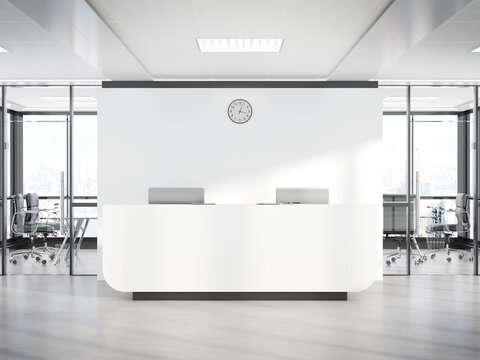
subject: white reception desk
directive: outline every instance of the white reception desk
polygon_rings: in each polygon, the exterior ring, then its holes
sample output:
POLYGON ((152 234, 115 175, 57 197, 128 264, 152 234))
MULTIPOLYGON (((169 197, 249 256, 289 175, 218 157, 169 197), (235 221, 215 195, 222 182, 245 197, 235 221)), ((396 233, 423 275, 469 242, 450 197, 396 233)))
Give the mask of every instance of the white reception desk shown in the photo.
POLYGON ((268 299, 272 298, 289 299, 301 298, 310 299, 346 299, 346 293, 367 289, 375 280, 377 268, 378 244, 378 207, 374 205, 104 205, 102 209, 103 271, 105 279, 110 286, 118 291, 134 293, 134 299, 181 299, 185 298, 200 299, 220 298, 225 299, 268 299))

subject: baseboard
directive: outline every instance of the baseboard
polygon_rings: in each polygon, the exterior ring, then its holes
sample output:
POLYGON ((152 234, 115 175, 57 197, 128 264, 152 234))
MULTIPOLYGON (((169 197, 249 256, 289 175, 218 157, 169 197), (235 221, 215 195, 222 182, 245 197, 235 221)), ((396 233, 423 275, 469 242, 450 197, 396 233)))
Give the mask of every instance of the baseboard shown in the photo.
POLYGON ((328 300, 347 300, 347 292, 133 292, 133 300, 223 300, 221 301, 231 300, 236 301, 241 300, 296 300, 305 301, 328 300))

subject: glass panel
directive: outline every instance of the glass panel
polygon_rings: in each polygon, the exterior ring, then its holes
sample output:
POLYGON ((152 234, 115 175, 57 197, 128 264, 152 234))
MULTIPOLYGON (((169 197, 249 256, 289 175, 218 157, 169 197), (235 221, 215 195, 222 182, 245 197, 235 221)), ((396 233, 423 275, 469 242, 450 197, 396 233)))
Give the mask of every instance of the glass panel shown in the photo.
POLYGON ((23 177, 23 183, 24 193, 28 193, 32 192, 44 196, 60 196, 61 171, 66 175, 66 115, 24 115, 23 118, 23 177))
POLYGON ((40 210, 39 216, 30 221, 23 231, 18 231, 18 222, 23 218, 12 214, 9 220, 9 228, 16 229, 15 233, 11 232, 11 240, 10 255, 14 255, 15 262, 8 262, 8 274, 69 274, 69 263, 64 261, 68 249, 59 250, 64 240, 64 236, 60 233, 59 204, 61 185, 61 172, 66 173, 66 144, 67 116, 69 100, 69 94, 68 87, 13 87, 9 89, 9 100, 12 104, 15 115, 11 120, 11 127, 15 126, 20 135, 17 139, 22 145, 16 165, 20 167, 17 176, 23 180, 10 184, 12 195, 15 193, 25 195, 29 193, 37 193, 40 199, 38 206, 40 210), (36 247, 32 253, 32 244, 36 247), (43 199, 47 196, 54 199, 43 199))
MULTIPOLYGON (((469 116, 470 122, 470 131, 469 136, 470 146, 469 150, 470 156, 470 182, 469 184, 470 194, 475 194, 475 177, 478 183, 480 182, 480 178, 474 176, 476 172, 478 175, 478 170, 475 165, 476 150, 475 141, 475 129, 476 125, 474 116, 473 111, 473 105, 472 108, 472 112, 469 116)), ((470 203, 470 209, 471 219, 473 219, 473 222, 480 220, 480 210, 476 219, 474 217, 474 204, 472 200, 470 203)), ((469 239, 473 239, 474 239, 473 224, 469 234, 469 239)), ((472 252, 472 255, 474 255, 473 244, 473 240, 470 251, 472 252)), ((478 263, 479 258, 476 262, 478 263)), ((476 244, 480 245, 479 243, 476 244)), ((478 141, 477 144, 478 147, 478 141)))
POLYGON ((383 96, 383 109, 384 113, 383 120, 383 180, 384 202, 383 211, 384 215, 383 260, 383 271, 385 275, 406 274, 407 270, 406 243, 405 237, 406 229, 406 176, 407 124, 405 111, 406 107, 406 87, 384 87, 380 89, 383 96))
MULTIPOLYGON (((2 168, 0 173, 3 177, 4 169, 6 172, 5 176, 6 175, 7 180, 6 185, 6 197, 10 196, 9 195, 9 185, 10 187, 9 179, 10 171, 9 173, 10 165, 9 161, 10 157, 10 147, 8 146, 5 151, 6 151, 6 163, 3 170, 2 168)), ((8 238, 9 240, 8 224, 6 224, 7 230, 7 235, 4 240, 3 234, 0 234, 0 254, 3 250, 3 245, 7 246, 9 243, 8 238), (3 243, 5 239, 5 244, 3 243)), ((10 118, 11 114, 7 112, 7 117, 5 122, 6 130, 6 137, 5 141, 10 144, 9 136, 10 134, 10 118)), ((2 91, 0 88, 0 111, 4 112, 1 106, 2 102, 2 91)), ((9 202, 7 199, 7 219, 10 215, 9 202)), ((0 224, 2 224, 3 216, 0 216, 0 224)), ((3 268, 0 268, 0 274, 4 275, 3 274, 3 268)), ((0 115, 0 119, 3 121, 2 116, 4 115, 0 115)), ((6 259, 0 259, 0 261, 4 261, 6 259)), ((0 210, 0 215, 2 215, 1 212, 0 210)))
POLYGON ((433 195, 438 196, 442 195, 455 196, 457 192, 457 139, 458 115, 414 115, 414 152, 415 169, 420 175, 420 190, 422 195, 433 195))
POLYGON ((75 227, 75 231, 77 235, 75 241, 74 274, 97 274, 97 244, 96 231, 97 211, 97 207, 74 207, 75 227))
MULTIPOLYGON (((415 225, 414 248, 418 243, 418 251, 412 250, 412 255, 418 252, 423 256, 411 256, 412 260, 411 274, 472 274, 472 264, 469 260, 468 243, 472 244, 467 232, 454 231, 461 229, 468 230, 471 224, 464 226, 457 218, 462 215, 456 207, 456 193, 469 193, 465 186, 468 176, 468 160, 463 158, 468 152, 469 144, 465 137, 459 136, 468 130, 469 126, 467 114, 473 100, 473 90, 468 87, 412 87, 413 139, 414 152, 413 157, 414 181, 413 193, 420 198, 414 221, 415 225)), ((466 211, 471 210, 467 204, 466 211)))
POLYGON ((96 114, 98 93, 101 88, 93 87, 75 87, 75 96, 83 100, 75 102, 75 113, 73 130, 74 192, 75 201, 74 206, 75 226, 79 229, 76 241, 76 246, 80 245, 74 258, 74 274, 97 274, 97 237, 96 233, 97 215, 96 199, 97 193, 97 118, 96 114))
POLYGON ((74 122, 74 191, 75 197, 82 196, 97 196, 97 115, 75 115, 74 122))

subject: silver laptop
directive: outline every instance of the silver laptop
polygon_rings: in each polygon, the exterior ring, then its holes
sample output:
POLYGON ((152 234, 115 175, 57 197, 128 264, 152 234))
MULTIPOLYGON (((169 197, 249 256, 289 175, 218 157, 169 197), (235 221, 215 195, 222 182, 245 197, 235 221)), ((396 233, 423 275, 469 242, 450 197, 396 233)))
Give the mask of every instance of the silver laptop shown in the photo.
POLYGON ((163 187, 161 188, 148 188, 148 203, 151 204, 204 204, 204 188, 183 188, 163 187))
POLYGON ((279 204, 329 204, 329 188, 276 188, 276 203, 279 204))

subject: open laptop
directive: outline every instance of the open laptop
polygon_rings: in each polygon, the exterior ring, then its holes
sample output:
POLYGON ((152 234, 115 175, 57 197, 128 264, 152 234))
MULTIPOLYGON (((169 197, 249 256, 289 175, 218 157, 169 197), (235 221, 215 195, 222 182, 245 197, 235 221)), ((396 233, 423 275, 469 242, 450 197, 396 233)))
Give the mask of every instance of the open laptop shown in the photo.
POLYGON ((276 188, 276 203, 279 204, 329 204, 329 188, 276 188))
POLYGON ((163 187, 157 188, 148 188, 148 203, 151 204, 204 204, 204 188, 185 188, 163 187))

